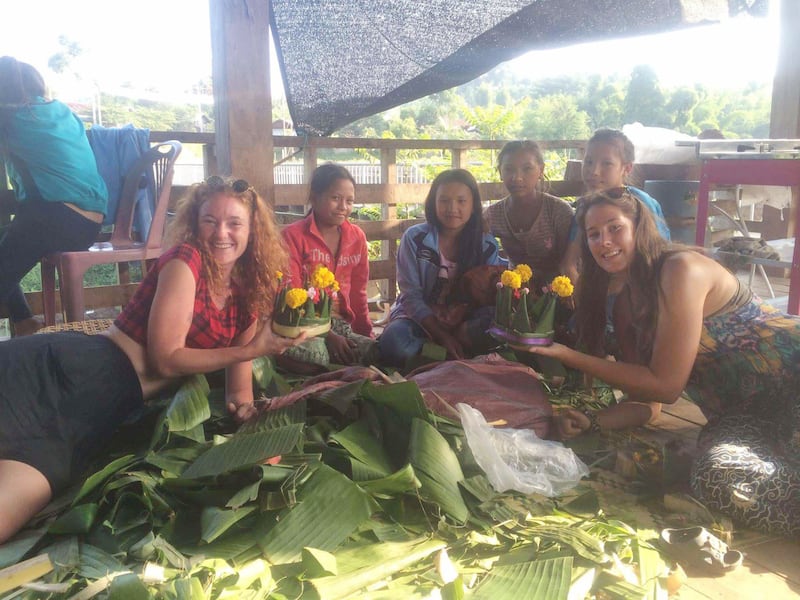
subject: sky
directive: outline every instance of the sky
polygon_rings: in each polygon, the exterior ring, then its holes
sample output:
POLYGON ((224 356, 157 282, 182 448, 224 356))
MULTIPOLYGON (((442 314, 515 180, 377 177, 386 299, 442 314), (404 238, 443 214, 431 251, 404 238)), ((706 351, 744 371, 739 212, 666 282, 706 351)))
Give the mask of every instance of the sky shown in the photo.
MULTIPOLYGON (((158 91, 158 96, 175 100, 188 99, 196 83, 210 78, 211 58, 208 7, 207 0, 49 0, 0 0, 4 29, 0 39, 0 55, 12 55, 39 68, 58 97, 68 101, 91 92, 95 84, 105 92, 116 93, 134 90, 140 98, 158 91), (47 67, 48 58, 61 49, 58 38, 63 35, 80 44, 83 51, 75 66, 83 77, 78 83, 73 76, 55 76, 47 67)), ((771 83, 775 69, 778 41, 777 12, 774 8, 768 19, 737 18, 718 25, 704 26, 663 34, 531 52, 505 64, 518 75, 537 78, 591 73, 628 75, 636 64, 651 64, 663 84, 670 86, 703 82, 712 87, 740 87, 743 82, 771 83)), ((273 63, 273 97, 283 96, 277 64, 273 63)))

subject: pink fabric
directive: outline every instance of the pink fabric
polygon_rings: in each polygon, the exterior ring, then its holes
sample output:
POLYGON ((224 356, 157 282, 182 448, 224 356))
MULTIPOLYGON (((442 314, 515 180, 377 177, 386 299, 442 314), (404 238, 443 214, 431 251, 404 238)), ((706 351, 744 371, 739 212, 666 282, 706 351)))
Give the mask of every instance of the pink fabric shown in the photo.
POLYGON ((429 409, 438 414, 453 418, 455 404, 465 403, 480 411, 487 422, 504 421, 499 426, 521 429, 533 429, 539 438, 550 439, 553 411, 537 373, 530 368, 516 362, 507 361, 495 353, 468 360, 447 361, 424 366, 408 375, 408 379, 417 383, 429 409))
MULTIPOLYGON (((489 423, 500 421, 499 426, 521 429, 533 429, 539 438, 550 439, 553 411, 539 378, 535 371, 519 363, 507 361, 495 353, 469 360, 445 361, 423 367, 409 375, 408 379, 415 382, 421 390, 426 406, 434 413, 451 418, 458 418, 454 406, 463 402, 479 410, 489 423)), ((357 380, 366 379, 379 382, 380 378, 373 370, 363 367, 350 367, 309 379, 302 388, 284 396, 272 398, 268 406, 271 411, 357 380)))
POLYGON ((302 220, 285 227, 282 232, 288 247, 290 258, 289 274, 291 278, 292 286, 299 287, 303 286, 313 268, 321 264, 333 272, 340 286, 339 296, 340 302, 339 306, 342 318, 350 324, 354 332, 372 338, 372 326, 369 316, 367 297, 367 283, 369 279, 369 261, 365 234, 360 228, 345 220, 341 228, 341 237, 338 254, 333 256, 317 227, 312 213, 302 220))

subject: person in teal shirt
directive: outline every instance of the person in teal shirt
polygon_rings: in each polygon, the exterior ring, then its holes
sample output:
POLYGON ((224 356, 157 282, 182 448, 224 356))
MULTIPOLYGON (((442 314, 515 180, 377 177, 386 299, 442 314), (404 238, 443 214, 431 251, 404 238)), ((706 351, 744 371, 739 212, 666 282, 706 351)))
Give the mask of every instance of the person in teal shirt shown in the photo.
POLYGON ((12 57, 0 57, 0 153, 18 205, 15 216, 0 239, 0 303, 6 304, 16 336, 34 333, 42 324, 35 319, 20 287, 20 281, 44 255, 52 252, 85 250, 97 239, 107 207, 108 197, 106 187, 100 175, 82 122, 64 103, 46 98, 46 87, 42 76, 35 68, 12 57))

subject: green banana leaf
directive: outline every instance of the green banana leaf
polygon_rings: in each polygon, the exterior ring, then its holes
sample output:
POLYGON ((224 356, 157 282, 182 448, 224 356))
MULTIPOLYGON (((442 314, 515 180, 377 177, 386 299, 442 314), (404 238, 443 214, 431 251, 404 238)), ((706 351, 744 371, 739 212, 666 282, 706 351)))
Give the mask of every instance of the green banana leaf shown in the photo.
POLYGON ((275 364, 273 359, 267 356, 263 356, 252 359, 252 370, 255 384, 258 389, 265 390, 267 389, 272 381, 275 374, 275 364))
POLYGON ((108 600, 149 600, 150 596, 146 586, 138 576, 132 573, 124 573, 116 577, 112 580, 108 590, 108 600))
POLYGON ((315 400, 332 407, 338 412, 343 415, 349 411, 355 401, 360 397, 362 389, 366 382, 365 380, 358 380, 346 384, 340 387, 333 387, 315 396, 315 400))
POLYGON ((299 423, 302 424, 306 422, 307 405, 304 399, 287 406, 276 410, 263 410, 255 417, 248 420, 239 427, 237 434, 252 433, 268 430, 299 423))
POLYGON ((130 467, 139 460, 135 455, 127 455, 114 460, 103 468, 86 479, 73 500, 72 505, 75 506, 85 497, 99 486, 106 480, 116 473, 130 467))
POLYGON ((511 319, 511 327, 517 331, 525 333, 530 332, 532 328, 531 321, 528 311, 527 301, 527 297, 529 294, 522 292, 522 296, 518 302, 517 309, 514 313, 511 319))
POLYGON ((184 470, 195 460, 211 446, 204 444, 194 444, 189 446, 177 448, 163 449, 157 452, 148 452, 143 459, 148 463, 160 469, 167 474, 177 476, 181 475, 184 470))
POLYGON ((26 530, 15 536, 13 541, 4 544, 0 546, 0 568, 15 564, 24 558, 30 549, 34 547, 42 538, 47 532, 47 527, 42 527, 35 530, 26 530))
POLYGON ((244 487, 228 500, 225 505, 226 507, 235 509, 239 508, 248 502, 258 499, 261 481, 256 481, 244 487))
POLYGON ((237 509, 222 509, 214 507, 207 507, 202 510, 200 522, 201 532, 201 539, 207 543, 212 542, 225 532, 232 526, 252 513, 256 509, 255 505, 237 509))
POLYGON ((76 534, 87 533, 91 527, 97 514, 99 506, 95 503, 89 503, 72 507, 55 521, 53 522, 48 531, 49 533, 66 534, 76 534))
POLYGON ((534 329, 534 333, 545 334, 552 333, 554 329, 554 324, 557 299, 547 294, 543 297, 547 298, 547 302, 540 317, 538 318, 537 323, 534 329))
POLYGON ((331 576, 338 574, 337 562, 335 556, 331 553, 313 548, 304 548, 301 553, 302 561, 305 577, 311 578, 331 576))
POLYGON ((170 432, 183 432, 190 431, 210 418, 211 414, 208 402, 208 396, 210 389, 206 379, 203 375, 193 375, 184 382, 176 393, 166 412, 166 423, 170 432))
POLYGON ((526 529, 527 535, 534 537, 539 537, 554 541, 570 547, 580 556, 598 564, 604 564, 609 562, 610 558, 604 551, 603 543, 597 538, 577 527, 557 524, 535 526, 526 529))
POLYGON ((183 472, 182 477, 187 479, 219 475, 244 466, 258 464, 269 458, 274 457, 293 450, 298 446, 303 427, 300 423, 258 433, 234 435, 228 442, 210 448, 196 460, 183 472))
POLYGON ((461 495, 459 484, 464 478, 458 459, 445 438, 429 423, 420 419, 412 419, 409 448, 409 460, 421 484, 420 495, 425 499, 438 505, 442 511, 459 523, 465 523, 470 515, 461 495))
MULTIPOLYGON (((351 456, 354 460, 363 464, 366 468, 361 470, 360 474, 367 475, 370 480, 389 476, 394 470, 382 444, 372 433, 367 423, 363 420, 359 420, 337 433, 331 435, 330 439, 341 445, 351 456)), ((358 481, 365 477, 357 477, 354 469, 354 478, 358 481)))
POLYGON ((646 590, 648 600, 666 600, 668 595, 666 588, 660 582, 666 568, 666 565, 659 552, 645 544, 643 544, 637 539, 632 540, 633 558, 638 567, 639 582, 641 583, 641 587, 646 590))
MULTIPOLYGON (((126 567, 114 557, 102 550, 88 544, 80 544, 80 563, 78 569, 78 574, 89 579, 99 579, 111 573, 129 571, 126 567)), ((51 559, 54 563, 59 562, 57 558, 51 555, 51 559)))
MULTIPOLYGON (((339 575, 330 577, 312 578, 310 581, 321 600, 334 600, 351 598, 354 593, 371 585, 384 580, 412 565, 429 557, 434 553, 446 547, 446 543, 440 540, 417 539, 412 542, 402 543, 385 542, 342 551, 335 553, 339 575)), ((430 567, 434 566, 431 558, 430 567)))
POLYGON ((421 483, 415 474, 413 467, 409 464, 399 470, 386 477, 367 481, 358 481, 360 487, 372 495, 379 497, 384 497, 406 492, 410 492, 421 487, 421 483))
POLYGON ((480 583, 468 597, 473 600, 518 600, 523 598, 527 600, 567 600, 571 583, 572 557, 561 557, 556 559, 541 560, 504 566, 496 566, 480 583))
POLYGON ((429 419, 429 412, 425 405, 423 397, 416 383, 411 381, 387 385, 377 385, 370 382, 365 382, 361 390, 363 397, 370 402, 390 408, 399 415, 406 418, 417 418, 425 420, 429 419))
POLYGON ((297 492, 297 503, 292 507, 281 511, 276 524, 268 529, 259 543, 266 559, 275 564, 294 561, 298 559, 304 546, 327 551, 335 550, 362 522, 367 520, 377 508, 375 502, 354 482, 326 465, 321 464, 297 492))

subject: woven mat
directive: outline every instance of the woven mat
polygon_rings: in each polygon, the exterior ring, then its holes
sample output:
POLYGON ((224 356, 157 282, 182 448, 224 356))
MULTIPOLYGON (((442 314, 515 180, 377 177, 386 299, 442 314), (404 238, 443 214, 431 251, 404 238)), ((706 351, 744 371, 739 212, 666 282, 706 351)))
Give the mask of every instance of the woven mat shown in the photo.
POLYGON ((70 322, 44 327, 36 332, 38 333, 44 333, 64 331, 73 331, 82 332, 91 335, 100 333, 108 329, 113 324, 113 319, 96 319, 92 320, 70 322))

